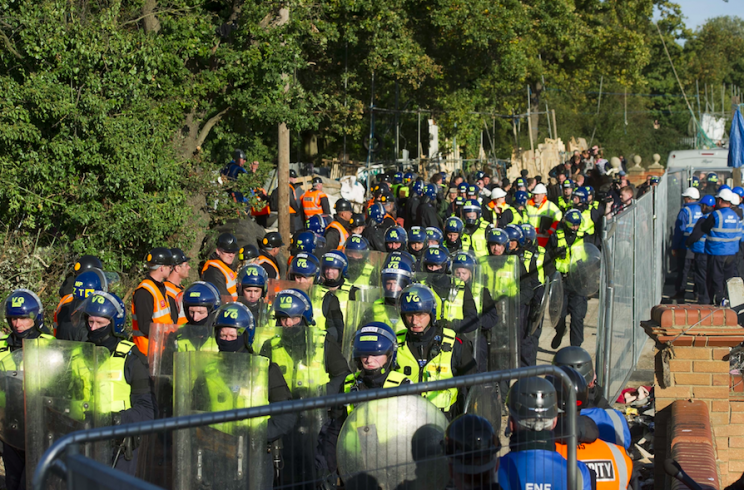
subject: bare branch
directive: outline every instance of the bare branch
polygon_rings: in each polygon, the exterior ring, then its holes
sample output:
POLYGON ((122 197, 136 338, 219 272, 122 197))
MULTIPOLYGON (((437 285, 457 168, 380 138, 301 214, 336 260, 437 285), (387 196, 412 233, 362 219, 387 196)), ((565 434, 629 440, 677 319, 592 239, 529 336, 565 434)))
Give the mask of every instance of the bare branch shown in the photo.
POLYGON ((222 117, 232 108, 228 106, 228 107, 211 118, 206 122, 202 128, 196 141, 197 148, 201 147, 212 128, 222 119, 222 117))
POLYGON ((5 45, 10 52, 19 59, 23 59, 23 56, 15 50, 9 38, 1 31, 0 32, 0 37, 1 35, 5 45))

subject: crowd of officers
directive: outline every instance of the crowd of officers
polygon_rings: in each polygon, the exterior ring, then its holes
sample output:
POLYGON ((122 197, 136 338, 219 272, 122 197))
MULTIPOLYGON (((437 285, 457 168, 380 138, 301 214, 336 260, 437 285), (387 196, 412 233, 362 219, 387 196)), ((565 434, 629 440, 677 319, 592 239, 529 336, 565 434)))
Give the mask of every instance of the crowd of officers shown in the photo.
MULTIPOLYGON (((190 271, 190 260, 181 249, 155 248, 146 257, 147 274, 134 292, 131 303, 132 337, 123 330, 127 307, 110 289, 111 276, 95 256, 82 256, 60 290, 61 300, 54 314, 53 329, 46 328, 39 296, 21 288, 5 301, 4 313, 11 333, 2 340, 1 357, 23 347, 23 339, 42 338, 91 343, 107 348, 118 376, 107 376, 105 382, 113 384, 117 423, 142 422, 171 412, 157 405, 173 401, 156 398, 147 362, 158 355, 150 344, 151 330, 166 326, 206 329, 207 335, 177 335, 177 351, 235 353, 267 359, 268 402, 441 380, 499 368, 535 365, 540 331, 527 329, 551 273, 567 274, 572 252, 581 242, 596 243, 606 207, 595 200, 595 191, 562 178, 552 201, 545 185, 523 177, 506 186, 480 171, 468 177, 452 176, 448 184, 440 173, 427 182, 411 173, 380 174, 362 215, 355 213, 349 201, 338 199, 332 219, 318 181, 301 199, 307 224, 292 235, 289 262, 280 265, 283 236, 269 231, 257 244, 241 244, 229 232, 218 236, 215 250, 200 268, 201 279, 183 288, 190 271), (510 327, 501 304, 518 304, 514 361, 500 362, 487 332, 510 327), (348 318, 352 302, 368 302, 372 305, 362 318, 348 318), (495 281, 475 282, 476 274, 500 278, 495 281), (383 259, 380 265, 371 260, 375 251, 383 259), (481 270, 491 263, 503 270, 481 270)), ((492 421, 468 413, 465 388, 422 393, 451 420, 444 442, 456 488, 565 488, 565 398, 560 380, 528 378, 502 388, 509 414, 510 452, 498 459, 501 445, 492 421)), ((571 314, 570 346, 560 350, 553 361, 573 378, 582 414, 578 420, 581 488, 628 488, 633 467, 626 453, 631 439, 624 418, 601 397, 590 355, 581 347, 587 298, 569 291, 553 344, 557 349, 566 331, 565 316, 571 314)), ((290 414, 270 418, 267 441, 274 454, 274 484, 308 487, 308 480, 337 485, 336 437, 353 406, 329 410, 311 445, 288 442, 303 417, 290 414), (313 470, 291 464, 293 451, 312 452, 313 470)), ((8 489, 24 488, 24 452, 7 444, 3 453, 8 489)), ((118 469, 135 474, 139 441, 125 440, 113 448, 111 461, 118 469)), ((213 411, 231 408, 223 396, 210 393, 213 411)))
POLYGON ((692 274, 694 301, 700 304, 726 305, 726 282, 733 277, 741 277, 744 266, 744 188, 737 186, 732 189, 726 185, 719 185, 719 179, 716 173, 703 174, 692 176, 690 186, 682 194, 684 204, 677 217, 672 242, 672 254, 676 258, 677 272, 674 300, 685 301, 688 278, 692 274))

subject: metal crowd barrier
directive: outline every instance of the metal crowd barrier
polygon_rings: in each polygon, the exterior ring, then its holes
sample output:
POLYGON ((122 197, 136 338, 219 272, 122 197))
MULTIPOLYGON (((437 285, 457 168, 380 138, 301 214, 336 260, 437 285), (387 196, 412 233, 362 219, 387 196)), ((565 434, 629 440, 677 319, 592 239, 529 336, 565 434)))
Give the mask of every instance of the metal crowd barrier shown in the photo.
POLYGON ((94 490, 128 488, 146 490, 152 490, 158 487, 101 464, 79 454, 79 446, 84 443, 120 439, 125 437, 199 427, 242 420, 339 406, 408 395, 416 395, 424 392, 496 383, 516 379, 535 376, 551 375, 560 379, 568 395, 566 415, 568 435, 564 437, 567 445, 567 488, 576 488, 577 474, 576 450, 577 446, 576 431, 576 394, 570 378, 560 369, 554 366, 540 366, 484 373, 425 383, 409 384, 393 388, 370 390, 283 402, 257 407, 163 419, 146 422, 75 432, 56 441, 44 454, 34 472, 33 490, 48 489, 50 472, 66 481, 67 489, 94 490))
POLYGON ((649 319, 651 308, 660 303, 669 257, 670 244, 676 218, 681 206, 681 194, 687 184, 687 172, 682 168, 663 174, 659 184, 617 215, 605 220, 603 230, 603 268, 600 283, 600 308, 596 361, 598 381, 603 388, 605 398, 614 401, 625 386, 638 362, 647 337, 640 325, 641 321, 649 319))

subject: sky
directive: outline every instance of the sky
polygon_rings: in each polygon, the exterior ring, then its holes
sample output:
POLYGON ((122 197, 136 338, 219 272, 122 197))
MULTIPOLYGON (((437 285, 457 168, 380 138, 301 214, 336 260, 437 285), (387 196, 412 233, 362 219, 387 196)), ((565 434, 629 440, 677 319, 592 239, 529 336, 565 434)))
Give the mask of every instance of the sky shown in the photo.
MULTIPOLYGON (((686 17, 685 22, 688 28, 695 29, 701 26, 709 18, 726 15, 744 17, 744 0, 728 0, 728 2, 721 0, 672 0, 681 6, 683 14, 686 17)), ((654 16, 658 19, 658 14, 654 16)))

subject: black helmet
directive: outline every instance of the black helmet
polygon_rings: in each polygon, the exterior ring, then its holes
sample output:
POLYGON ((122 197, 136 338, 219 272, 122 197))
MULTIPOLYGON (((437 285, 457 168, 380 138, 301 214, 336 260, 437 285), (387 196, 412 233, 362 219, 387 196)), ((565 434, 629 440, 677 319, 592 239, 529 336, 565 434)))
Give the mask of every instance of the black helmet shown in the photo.
POLYGON ((235 161, 239 160, 240 159, 246 159, 245 153, 240 149, 235 149, 233 155, 235 161))
POLYGON ((445 433, 445 453, 452 463, 454 471, 461 474, 480 474, 485 473, 494 468, 497 462, 495 455, 501 449, 500 439, 487 419, 473 414, 464 414, 455 418, 448 426, 445 433))
POLYGON ((218 249, 224 252, 231 253, 236 253, 241 249, 238 245, 236 237, 230 233, 223 233, 218 236, 216 244, 218 249))
POLYGON ((507 406, 511 416, 516 420, 534 419, 547 420, 556 418, 558 412, 556 392, 551 382, 543 378, 535 377, 518 379, 509 391, 507 398, 507 406))
POLYGON ((289 172, 289 177, 292 178, 296 178, 298 177, 296 171, 294 169, 290 169, 289 172))
POLYGON ((151 269, 156 269, 162 266, 170 266, 175 265, 173 256, 171 250, 168 248, 162 247, 158 247, 151 250, 148 254, 146 259, 147 266, 151 269))
POLYGON ((261 248, 266 249, 270 249, 280 247, 284 245, 281 235, 277 232, 268 232, 261 241, 261 248))
POLYGON ((347 200, 343 198, 336 200, 335 207, 335 209, 337 213, 348 211, 350 212, 353 211, 352 208, 351 203, 347 200))
MULTIPOLYGON (((588 403, 588 386, 583 376, 576 370, 568 366, 561 366, 560 369, 564 371, 570 378, 576 393, 576 407, 578 411, 588 403)), ((567 395, 561 380, 554 376, 545 376, 553 385, 555 389, 558 403, 558 408, 563 411, 566 411, 567 401, 567 395)))
POLYGON ((172 248, 171 251, 174 261, 174 265, 179 265, 189 261, 191 257, 187 257, 183 251, 179 248, 172 248))
POLYGON ((584 378, 587 384, 591 384, 594 379, 594 369, 592 360, 590 354, 583 348, 576 346, 568 346, 559 350, 554 356, 552 364, 559 367, 566 366, 571 367, 580 373, 584 378))
POLYGON ((103 265, 99 258, 95 256, 91 255, 84 255, 79 257, 74 266, 74 272, 76 276, 81 273, 94 268, 103 270, 103 265))
POLYGON ((319 177, 314 177, 312 180, 312 184, 314 185, 318 184, 322 184, 323 182, 321 178, 319 177))
POLYGON ((256 259, 260 253, 258 249, 255 245, 248 244, 243 247, 239 250, 239 260, 243 261, 256 259))

